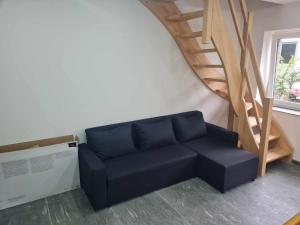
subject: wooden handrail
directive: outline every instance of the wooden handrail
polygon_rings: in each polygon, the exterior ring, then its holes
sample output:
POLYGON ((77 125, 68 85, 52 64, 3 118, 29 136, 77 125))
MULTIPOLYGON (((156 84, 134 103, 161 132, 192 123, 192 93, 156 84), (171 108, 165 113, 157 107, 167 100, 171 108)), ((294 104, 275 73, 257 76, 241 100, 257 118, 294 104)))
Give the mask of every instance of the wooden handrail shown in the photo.
POLYGON ((210 43, 211 42, 212 30, 212 22, 213 8, 214 0, 204 0, 204 7, 203 24, 202 42, 204 44, 210 43))
POLYGON ((238 19, 236 11, 236 9, 235 5, 234 0, 228 0, 230 8, 231 13, 233 18, 234 26, 237 33, 238 38, 240 45, 240 46, 242 50, 243 51, 245 47, 244 48, 244 43, 242 33, 240 30, 238 23, 238 19))
POLYGON ((258 127, 261 133, 261 131, 262 127, 259 115, 258 109, 257 107, 255 98, 251 90, 251 86, 248 73, 246 70, 245 75, 246 79, 247 87, 249 91, 248 93, 250 97, 251 102, 253 106, 254 113, 256 122, 258 127))
MULTIPOLYGON (((244 30, 245 34, 243 35, 244 37, 243 41, 245 46, 249 46, 248 45, 251 35, 253 24, 253 13, 248 13, 248 20, 246 24, 245 22, 245 26, 244 30)), ((246 62, 246 58, 249 50, 247 47, 244 50, 244 51, 242 55, 242 60, 241 58, 242 65, 244 68, 242 69, 247 69, 245 65, 242 64, 246 62)))
POLYGON ((53 138, 43 139, 32 141, 14 144, 8 145, 0 146, 0 153, 4 153, 18 151, 25 150, 38 147, 44 147, 59 144, 71 142, 76 141, 78 141, 78 137, 74 137, 73 135, 67 135, 65 136, 55 137, 53 138))
POLYGON ((244 52, 248 47, 249 51, 251 64, 253 67, 255 78, 256 83, 259 91, 260 96, 262 100, 266 98, 266 92, 264 88, 261 74, 260 70, 254 47, 252 35, 247 28, 249 25, 249 23, 252 23, 253 18, 252 14, 248 12, 246 1, 244 0, 239 0, 240 6, 244 20, 244 26, 245 26, 243 38, 240 30, 238 26, 238 21, 237 14, 235 8, 234 1, 232 0, 228 0, 231 12, 235 26, 236 31, 238 35, 239 40, 242 50, 244 47, 244 52), (246 44, 244 38, 248 38, 248 42, 246 44))
POLYGON ((250 61, 254 71, 255 79, 259 92, 262 102, 266 97, 266 93, 263 85, 261 73, 258 65, 258 61, 255 52, 253 44, 252 34, 251 34, 253 22, 253 14, 248 12, 247 6, 245 0, 239 0, 244 20, 244 33, 243 36, 238 25, 238 19, 234 2, 233 0, 228 0, 229 5, 235 28, 240 44, 242 51, 242 56, 241 63, 242 71, 244 76, 246 76, 247 87, 249 91, 251 102, 253 102, 255 113, 256 120, 260 127, 257 108, 255 102, 255 97, 251 90, 250 80, 248 76, 249 74, 244 71, 243 70, 247 70, 246 66, 244 65, 246 61, 247 54, 251 55, 250 56, 250 61))
MULTIPOLYGON (((252 92, 250 79, 249 74, 247 71, 249 50, 250 49, 246 48, 242 50, 242 54, 241 55, 242 57, 241 62, 241 66, 243 78, 243 82, 241 86, 241 97, 244 98, 246 89, 244 84, 245 82, 248 90, 248 94, 252 103, 254 111, 254 116, 258 127, 260 132, 261 132, 261 125, 258 111, 254 94, 252 92)), ((245 30, 246 34, 244 36, 243 42, 247 47, 251 35, 253 23, 253 14, 249 12, 247 24, 246 22, 245 24, 246 26, 244 30, 245 30)))
POLYGON ((241 9, 242 10, 242 14, 245 22, 248 21, 248 13, 247 4, 245 0, 239 0, 241 9))
POLYGON ((253 67, 255 78, 259 92, 260 96, 262 100, 266 98, 266 93, 265 89, 263 85, 262 77, 258 62, 255 51, 253 41, 252 36, 250 36, 250 39, 248 43, 249 52, 251 60, 252 65, 253 67))

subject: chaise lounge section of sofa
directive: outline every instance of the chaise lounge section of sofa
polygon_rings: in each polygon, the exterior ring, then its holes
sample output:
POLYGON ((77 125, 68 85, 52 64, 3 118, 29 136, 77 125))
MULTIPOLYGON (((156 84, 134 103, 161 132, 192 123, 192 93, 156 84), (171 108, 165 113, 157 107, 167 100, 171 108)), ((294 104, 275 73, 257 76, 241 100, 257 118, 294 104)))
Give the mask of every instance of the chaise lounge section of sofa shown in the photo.
POLYGON ((86 129, 87 143, 79 145, 79 160, 81 185, 92 205, 95 210, 101 209, 177 183, 195 177, 201 178, 220 191, 224 192, 239 185, 253 180, 257 177, 258 157, 251 153, 237 148, 238 134, 205 122, 202 113, 197 111, 183 113, 110 125, 86 129))

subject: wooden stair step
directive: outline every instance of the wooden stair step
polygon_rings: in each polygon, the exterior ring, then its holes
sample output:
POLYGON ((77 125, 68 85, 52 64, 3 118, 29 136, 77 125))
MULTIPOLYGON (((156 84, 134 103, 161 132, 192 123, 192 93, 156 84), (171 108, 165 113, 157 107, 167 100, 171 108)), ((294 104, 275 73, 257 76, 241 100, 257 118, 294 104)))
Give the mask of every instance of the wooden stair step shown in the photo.
POLYGON ((189 50, 188 51, 189 54, 197 54, 208 53, 212 53, 217 52, 217 49, 213 48, 209 49, 203 49, 189 50))
MULTIPOLYGON (((249 118, 248 116, 248 122, 249 120, 250 127, 256 127, 258 125, 257 122, 256 118, 254 116, 250 116, 249 118)), ((262 123, 262 118, 259 118, 260 124, 262 123)))
POLYGON ((223 82, 227 82, 226 78, 221 76, 211 76, 207 77, 203 77, 203 80, 208 81, 223 82))
POLYGON ((290 155, 291 153, 283 148, 278 147, 274 147, 276 148, 269 149, 267 155, 267 161, 266 159, 267 163, 268 163, 284 158, 290 155))
MULTIPOLYGON (((281 136, 277 135, 270 134, 269 137, 269 142, 279 139, 280 137, 281 136)), ((254 137, 257 143, 259 144, 260 142, 261 137, 260 133, 256 134, 255 133, 254 137)))
POLYGON ((216 89, 215 92, 222 97, 228 100, 229 100, 228 91, 225 89, 216 89))
POLYGON ((202 10, 198 11, 191 12, 185 13, 184 13, 176 15, 173 15, 166 17, 166 20, 171 21, 184 21, 198 18, 203 17, 204 11, 202 10))
POLYGON ((156 0, 154 1, 161 2, 176 2, 178 0, 156 0))
POLYGON ((199 32, 194 32, 182 34, 177 35, 178 38, 187 39, 193 38, 202 37, 202 31, 197 31, 199 32))
POLYGON ((249 111, 253 108, 253 104, 250 102, 246 102, 246 107, 247 111, 249 111))
POLYGON ((208 65, 209 64, 206 65, 194 64, 193 67, 200 68, 224 68, 224 66, 222 65, 212 65, 214 64, 208 65))

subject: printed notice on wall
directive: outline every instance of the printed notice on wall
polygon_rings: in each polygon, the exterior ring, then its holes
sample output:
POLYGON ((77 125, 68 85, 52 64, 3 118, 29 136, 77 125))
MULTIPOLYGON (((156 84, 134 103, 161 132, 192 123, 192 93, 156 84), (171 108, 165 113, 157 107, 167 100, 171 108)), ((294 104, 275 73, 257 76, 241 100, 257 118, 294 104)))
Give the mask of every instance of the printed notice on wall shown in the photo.
POLYGON ((18 160, 6 162, 2 162, 1 164, 3 172, 4 178, 6 179, 17 176, 28 174, 29 171, 28 168, 27 160, 25 159, 20 159, 22 160, 18 160))
POLYGON ((59 152, 55 154, 56 159, 59 159, 67 157, 72 157, 73 153, 74 152, 68 151, 62 151, 64 152, 59 152))
POLYGON ((44 155, 46 156, 42 156, 31 158, 30 161, 31 169, 32 173, 38 173, 42 172, 47 171, 54 168, 54 159, 53 155, 44 155))

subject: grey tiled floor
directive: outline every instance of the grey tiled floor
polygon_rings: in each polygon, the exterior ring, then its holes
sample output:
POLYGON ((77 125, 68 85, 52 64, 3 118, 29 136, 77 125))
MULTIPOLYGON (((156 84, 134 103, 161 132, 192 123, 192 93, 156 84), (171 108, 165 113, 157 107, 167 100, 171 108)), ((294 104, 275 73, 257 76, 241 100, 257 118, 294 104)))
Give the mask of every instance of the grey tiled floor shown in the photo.
POLYGON ((192 225, 209 224, 232 225, 236 224, 247 225, 279 225, 300 211, 300 167, 295 165, 289 165, 281 163, 272 166, 269 170, 267 176, 263 178, 259 178, 254 182, 248 183, 224 194, 220 194, 200 179, 193 179, 155 192, 150 194, 112 207, 95 213, 92 209, 82 190, 77 190, 37 201, 5 210, 0 211, 0 225, 7 225, 117 225, 192 225))

